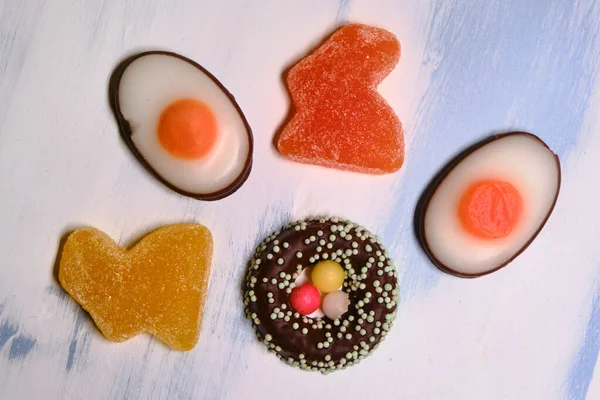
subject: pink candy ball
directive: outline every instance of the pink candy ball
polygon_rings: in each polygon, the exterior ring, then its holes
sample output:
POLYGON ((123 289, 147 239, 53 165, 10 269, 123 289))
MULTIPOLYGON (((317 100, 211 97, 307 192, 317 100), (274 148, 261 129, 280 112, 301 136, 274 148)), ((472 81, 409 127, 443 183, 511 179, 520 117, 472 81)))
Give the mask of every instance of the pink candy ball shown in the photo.
POLYGON ((315 286, 309 283, 305 283, 295 288, 290 295, 290 304, 297 312, 303 315, 309 315, 319 308, 321 301, 321 294, 315 286))

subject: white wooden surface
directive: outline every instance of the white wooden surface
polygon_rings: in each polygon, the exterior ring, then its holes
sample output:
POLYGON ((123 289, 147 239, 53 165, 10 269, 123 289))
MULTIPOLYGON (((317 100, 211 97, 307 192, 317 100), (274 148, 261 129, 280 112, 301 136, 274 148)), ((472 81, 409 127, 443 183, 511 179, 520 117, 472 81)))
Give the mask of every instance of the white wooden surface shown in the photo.
POLYGON ((0 0, 0 399, 208 399, 333 398, 384 399, 600 399, 600 369, 596 363, 600 346, 600 211, 600 4, 594 0, 492 0, 314 1, 0 0), (375 354, 356 367, 327 376, 299 371, 281 363, 255 340, 250 324, 244 319, 239 288, 250 252, 263 236, 289 220, 326 212, 358 221, 383 236, 399 268, 403 300, 395 328, 375 354), (515 129, 529 130, 541 136, 563 159, 563 189, 550 223, 530 248, 508 268, 482 279, 464 280, 446 276, 432 267, 415 240, 412 225, 415 203, 432 175, 459 150, 490 133, 515 129), (216 75, 237 98, 254 131, 256 147, 253 172, 244 187, 233 196, 213 204, 194 201, 171 192, 146 173, 121 140, 107 101, 107 81, 115 65, 125 56, 146 49, 169 49, 194 59, 216 75), (157 225, 198 220, 214 232, 216 251, 201 339, 194 351, 182 355, 143 335, 121 345, 105 341, 82 310, 60 288, 53 274, 61 238, 77 226, 96 226, 126 246, 157 225), (280 159, 270 141, 288 112, 289 100, 281 79, 282 71, 344 21, 369 23, 392 30, 402 42, 402 62, 379 88, 404 122, 408 156, 401 172, 392 176, 372 177, 307 167, 280 159))

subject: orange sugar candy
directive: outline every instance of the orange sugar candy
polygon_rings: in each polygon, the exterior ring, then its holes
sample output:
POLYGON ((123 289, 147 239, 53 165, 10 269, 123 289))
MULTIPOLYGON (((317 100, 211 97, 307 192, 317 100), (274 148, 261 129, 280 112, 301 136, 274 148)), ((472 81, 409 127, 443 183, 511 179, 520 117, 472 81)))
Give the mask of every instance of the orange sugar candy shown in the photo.
POLYGON ((357 24, 343 26, 314 52, 294 66, 288 74, 287 81, 296 113, 278 136, 277 147, 281 154, 295 161, 358 172, 374 174, 383 174, 395 172, 401 167, 404 159, 404 141, 401 123, 392 109, 377 91, 377 86, 393 69, 400 57, 400 44, 393 34, 383 29, 357 24))
POLYGON ((485 180, 471 184, 463 194, 459 202, 458 211, 459 219, 464 228, 473 235, 485 239, 490 239, 506 237, 517 224, 521 214, 522 206, 522 199, 517 189, 508 182, 493 180, 485 180))
POLYGON ((164 148, 175 157, 183 159, 196 159, 205 156, 211 149, 216 141, 217 133, 217 126, 216 119, 211 109, 205 104, 199 101, 191 99, 181 99, 169 105, 162 113, 159 120, 158 131, 159 141, 164 148))
POLYGON ((153 335, 173 349, 184 351, 192 349, 198 341, 210 270, 213 247, 211 232, 204 226, 190 223, 163 227, 147 235, 129 250, 120 247, 107 235, 96 229, 91 228, 77 230, 70 235, 65 244, 60 262, 59 279, 62 286, 91 316, 104 336, 111 341, 122 342, 144 332, 153 335))

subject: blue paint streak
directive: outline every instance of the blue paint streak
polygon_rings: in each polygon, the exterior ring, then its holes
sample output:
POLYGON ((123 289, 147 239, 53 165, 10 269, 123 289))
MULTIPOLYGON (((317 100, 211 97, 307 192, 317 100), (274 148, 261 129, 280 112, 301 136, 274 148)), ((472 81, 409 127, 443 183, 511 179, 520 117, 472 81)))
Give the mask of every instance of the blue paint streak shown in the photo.
POLYGON ((17 326, 12 324, 7 321, 3 321, 0 325, 0 349, 1 351, 10 338, 14 336, 17 332, 18 331, 17 326))
POLYGON ((82 348, 87 348, 89 345, 90 335, 89 331, 84 333, 83 338, 80 338, 80 332, 85 321, 85 317, 82 311, 80 311, 75 322, 75 326, 74 326, 69 347, 66 366, 66 372, 70 372, 73 367, 75 362, 82 353, 82 348))
POLYGON ((9 360, 23 359, 29 354, 36 344, 36 340, 31 337, 23 335, 19 335, 13 339, 9 354, 9 360))
POLYGON ((336 15, 335 20, 337 24, 340 24, 346 22, 348 11, 351 1, 352 0, 341 0, 336 15))
POLYGON ((600 287, 596 293, 592 304, 592 308, 587 328, 584 337, 582 345, 571 367, 567 381, 568 399, 573 400, 585 399, 592 379, 600 350, 600 287))
POLYGON ((46 289, 47 292, 59 298, 60 299, 66 299, 67 295, 67 292, 57 285, 48 285, 46 289))
POLYGON ((77 346, 78 341, 77 338, 73 338, 70 343, 69 345, 68 358, 67 357, 66 371, 69 372, 72 368, 74 363, 77 346))
POLYGON ((576 143, 588 105, 598 53, 589 50, 597 44, 598 28, 594 22, 600 20, 600 7, 590 6, 588 10, 575 10, 575 4, 585 8, 585 3, 559 0, 546 1, 494 0, 479 3, 439 0, 433 2, 432 21, 428 31, 424 68, 436 65, 413 127, 414 142, 407 152, 405 175, 397 194, 398 204, 383 232, 384 237, 393 239, 391 250, 403 243, 415 243, 409 252, 396 257, 405 266, 402 284, 404 299, 435 286, 440 279, 451 279, 438 272, 427 259, 417 242, 412 228, 415 208, 419 197, 432 177, 454 156, 463 149, 490 134, 520 129, 530 131, 542 137, 561 157, 576 143))

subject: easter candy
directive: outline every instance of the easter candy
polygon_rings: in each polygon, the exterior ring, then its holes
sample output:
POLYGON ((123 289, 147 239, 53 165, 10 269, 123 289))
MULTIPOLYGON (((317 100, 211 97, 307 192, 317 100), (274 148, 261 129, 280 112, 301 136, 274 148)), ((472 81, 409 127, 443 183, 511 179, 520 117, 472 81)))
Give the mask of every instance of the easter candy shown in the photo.
POLYGON ((213 249, 212 235, 208 229, 202 225, 190 223, 163 227, 149 234, 128 250, 119 246, 103 232, 92 228, 80 229, 70 234, 63 248, 60 264, 59 279, 62 286, 90 315, 103 335, 111 341, 122 342, 142 333, 150 333, 173 349, 184 351, 192 349, 198 341, 202 319, 202 312, 206 296, 213 249))
POLYGON ((380 343, 392 328, 400 299, 396 269, 380 239, 359 224, 336 217, 318 217, 290 223, 268 236, 258 247, 249 263, 244 288, 244 304, 246 317, 250 320, 260 341, 282 360, 301 369, 326 373, 339 371, 358 362, 380 347, 380 343), (327 294, 321 292, 322 302, 318 295, 318 290, 313 284, 303 285, 310 280, 318 253, 317 262, 342 259, 344 268, 342 288, 327 294), (300 301, 303 290, 312 296, 306 296, 316 302, 303 310, 300 301))
POLYGON ((332 292, 338 289, 344 283, 344 269, 339 263, 329 260, 323 261, 316 264, 311 273, 311 279, 316 288, 325 293, 332 292))
POLYGON ((119 124, 122 136, 137 158, 165 184, 172 189, 184 195, 207 201, 217 200, 233 194, 248 178, 252 164, 253 137, 246 118, 233 97, 214 76, 192 60, 175 53, 160 51, 150 51, 134 55, 120 63, 110 80, 110 94, 113 110, 119 124))
POLYGON ((347 293, 342 291, 335 291, 326 295, 323 301, 322 308, 325 315, 330 319, 334 320, 340 317, 347 312, 350 302, 349 297, 347 293))
POLYGON ((290 304, 297 312, 303 315, 308 315, 319 309, 321 298, 319 291, 311 283, 307 283, 295 288, 290 295, 290 304))
POLYGON ((400 44, 392 33, 382 29, 360 24, 350 24, 341 28, 316 50, 293 67, 286 78, 294 106, 295 114, 277 138, 278 151, 284 156, 298 162, 370 174, 385 174, 397 171, 404 162, 404 141, 401 123, 391 107, 377 91, 377 87, 396 65, 400 57, 400 44))

